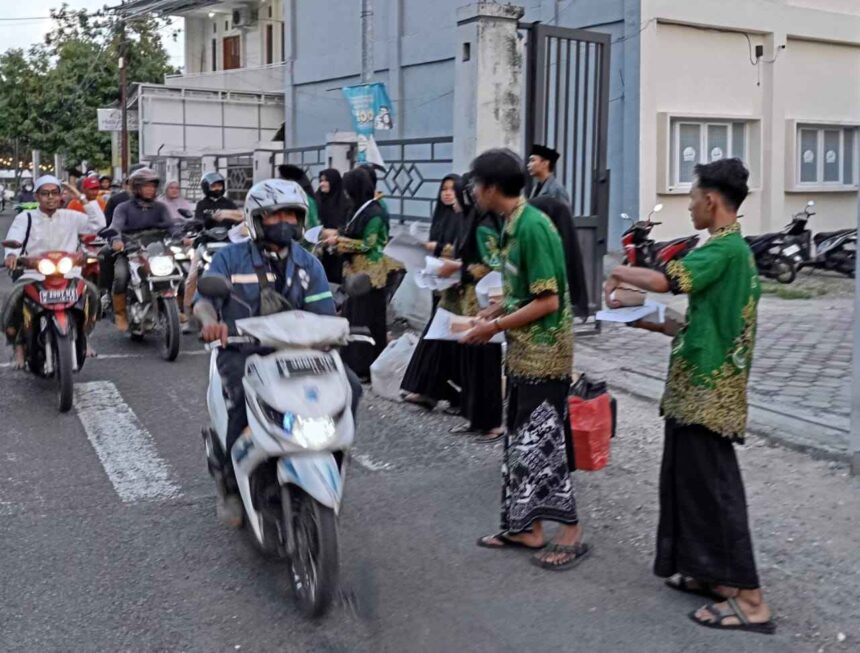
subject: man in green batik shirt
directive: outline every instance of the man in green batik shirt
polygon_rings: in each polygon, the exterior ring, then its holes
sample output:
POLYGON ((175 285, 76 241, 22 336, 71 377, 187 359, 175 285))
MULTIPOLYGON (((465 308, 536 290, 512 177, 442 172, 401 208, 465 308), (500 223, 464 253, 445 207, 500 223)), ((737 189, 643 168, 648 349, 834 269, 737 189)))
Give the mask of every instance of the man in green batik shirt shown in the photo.
POLYGON ((524 162, 511 150, 501 149, 487 151, 473 161, 470 174, 478 207, 504 217, 505 225, 500 240, 504 302, 483 312, 463 340, 466 344, 482 344, 503 330, 507 340, 506 370, 508 381, 508 408, 503 469, 503 496, 500 532, 478 539, 479 547, 494 549, 516 547, 539 550, 532 558, 533 564, 556 572, 572 568, 590 553, 590 546, 582 541, 566 448, 570 439, 567 400, 573 365, 573 332, 572 313, 568 297, 566 264, 561 238, 548 216, 526 202, 522 194, 526 179, 524 162), (542 522, 557 521, 560 525, 553 542, 547 546, 542 522))
POLYGON ((660 481, 660 506, 655 573, 672 589, 711 598, 714 602, 688 615, 695 623, 716 629, 774 633, 776 628, 760 588, 749 529, 744 487, 733 444, 743 443, 747 417, 746 392, 755 339, 757 305, 761 292, 755 261, 737 223, 737 212, 748 193, 748 172, 737 158, 696 166, 689 208, 695 229, 710 231, 709 241, 680 260, 671 262, 661 271, 620 266, 613 271, 604 287, 609 307, 619 307, 611 294, 622 282, 650 291, 684 293, 689 297, 686 325, 639 323, 634 325, 674 337, 668 379, 660 409, 666 421, 664 450, 660 481))

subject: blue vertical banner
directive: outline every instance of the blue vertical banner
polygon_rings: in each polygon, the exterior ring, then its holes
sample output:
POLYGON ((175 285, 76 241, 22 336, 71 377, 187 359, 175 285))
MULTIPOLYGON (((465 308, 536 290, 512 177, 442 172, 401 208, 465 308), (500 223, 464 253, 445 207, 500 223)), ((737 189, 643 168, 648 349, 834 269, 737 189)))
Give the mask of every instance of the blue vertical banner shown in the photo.
POLYGON ((358 143, 357 160, 361 162, 368 160, 368 147, 375 149, 375 144, 370 145, 373 141, 373 134, 376 129, 388 130, 393 128, 393 113, 390 100, 383 83, 370 84, 345 87, 341 90, 350 106, 354 129, 357 135, 358 143))

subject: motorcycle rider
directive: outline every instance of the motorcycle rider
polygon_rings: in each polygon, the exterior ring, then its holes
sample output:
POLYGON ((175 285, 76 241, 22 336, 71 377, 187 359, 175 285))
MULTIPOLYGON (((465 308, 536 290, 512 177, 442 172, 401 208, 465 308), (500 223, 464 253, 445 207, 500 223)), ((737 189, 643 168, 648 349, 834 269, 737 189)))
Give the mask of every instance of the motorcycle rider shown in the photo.
POLYGON ((107 226, 110 226, 112 221, 114 212, 119 205, 133 198, 129 191, 129 187, 130 176, 145 166, 144 164, 135 164, 129 167, 129 175, 125 180, 121 189, 116 192, 112 192, 107 202, 105 213, 107 226))
POLYGON ((34 189, 33 182, 28 179, 23 181, 20 188, 15 196, 15 202, 18 204, 26 204, 35 202, 34 189))
POLYGON ((225 196, 225 179, 219 172, 209 172, 201 178, 201 189, 205 197, 198 202, 195 208, 195 219, 203 223, 205 230, 218 225, 214 217, 215 212, 219 210, 237 210, 237 206, 233 200, 225 196))
MULTIPOLYGON (((106 208, 106 201, 100 192, 100 184, 98 178, 91 176, 87 176, 82 183, 82 190, 86 202, 96 201, 103 212, 106 208)), ((80 212, 84 212, 84 207, 81 199, 73 198, 68 204, 66 208, 80 212)))
MULTIPOLYGON (((60 208, 61 198, 63 188, 78 199, 82 197, 79 191, 70 184, 63 184, 53 175, 46 175, 37 179, 34 187, 35 197, 39 204, 38 209, 22 211, 14 218, 5 239, 22 243, 22 248, 5 250, 5 266, 12 273, 16 272, 18 258, 25 255, 36 256, 52 251, 74 252, 79 249, 79 235, 97 232, 105 226, 105 216, 97 202, 87 201, 83 205, 84 213, 60 208)), ((29 282, 15 283, 7 298, 2 314, 2 321, 9 344, 15 344, 15 364, 19 369, 24 367, 24 346, 18 339, 23 315, 23 289, 29 282)), ((91 283, 87 282, 88 304, 93 309, 87 321, 89 331, 94 326, 97 315, 98 293, 91 283)))
MULTIPOLYGON (((233 296, 224 302, 195 296, 194 315, 202 325, 201 336, 205 342, 221 341, 226 346, 228 334, 238 319, 296 309, 323 315, 335 315, 335 304, 321 262, 299 245, 308 209, 308 197, 296 182, 272 178, 254 185, 248 193, 244 206, 245 224, 251 237, 249 241, 231 244, 217 253, 203 277, 221 274, 233 283, 233 296)), ((242 504, 237 494, 233 477, 230 450, 247 423, 243 380, 246 359, 252 354, 269 353, 272 349, 251 345, 232 346, 220 350, 216 363, 229 401, 227 452, 218 452, 222 468, 216 479, 218 516, 227 524, 238 528, 242 520, 242 504)), ((361 387, 356 376, 347 368, 347 373, 352 390, 354 415, 361 393, 361 387)))
POLYGON ((111 227, 116 233, 111 239, 111 247, 115 255, 113 267, 114 277, 111 285, 115 324, 119 331, 125 332, 129 329, 126 308, 126 293, 130 275, 129 261, 123 253, 125 247, 122 235, 149 230, 164 230, 175 236, 181 229, 173 220, 167 206, 156 200, 160 179, 154 170, 144 167, 133 173, 129 178, 132 199, 119 205, 115 211, 111 227))

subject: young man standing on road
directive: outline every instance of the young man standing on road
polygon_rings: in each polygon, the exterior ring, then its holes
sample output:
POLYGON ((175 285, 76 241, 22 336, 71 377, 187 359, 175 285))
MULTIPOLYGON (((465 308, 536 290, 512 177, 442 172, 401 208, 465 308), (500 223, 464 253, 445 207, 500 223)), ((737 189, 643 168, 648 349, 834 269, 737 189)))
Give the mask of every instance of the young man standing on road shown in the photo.
POLYGON ((574 567, 590 553, 590 547, 582 542, 573 487, 567 460, 569 433, 567 398, 573 368, 573 324, 567 289, 567 273, 561 238, 548 216, 526 202, 522 194, 526 179, 523 161, 509 149, 487 150, 473 161, 470 176, 474 183, 474 195, 480 208, 505 217, 501 245, 504 303, 485 310, 462 341, 467 344, 484 344, 501 331, 507 334, 508 415, 503 470, 502 531, 478 539, 478 546, 493 549, 516 547, 537 550, 531 562, 543 568, 560 571, 574 567), (561 524, 553 541, 548 547, 542 522, 553 521, 561 524))
POLYGON ((737 212, 748 193, 748 172, 739 159, 729 159, 696 166, 689 210, 696 230, 707 229, 711 235, 707 243, 680 260, 669 263, 664 272, 624 266, 615 269, 605 284, 606 303, 613 308, 619 305, 611 296, 620 283, 630 284, 652 292, 688 293, 689 305, 685 325, 644 323, 635 325, 674 336, 668 379, 660 410, 666 419, 664 452, 660 480, 660 510, 655 571, 673 589, 708 597, 715 601, 688 615, 695 623, 712 628, 770 633, 776 630, 760 587, 749 528, 744 488, 733 444, 744 442, 747 416, 746 392, 755 339, 757 306, 761 291, 755 262, 737 221, 737 212))
POLYGON ((534 145, 528 160, 528 171, 533 180, 533 185, 529 198, 546 197, 551 197, 564 202, 570 207, 570 196, 554 175, 555 167, 560 155, 558 151, 542 145, 534 145))

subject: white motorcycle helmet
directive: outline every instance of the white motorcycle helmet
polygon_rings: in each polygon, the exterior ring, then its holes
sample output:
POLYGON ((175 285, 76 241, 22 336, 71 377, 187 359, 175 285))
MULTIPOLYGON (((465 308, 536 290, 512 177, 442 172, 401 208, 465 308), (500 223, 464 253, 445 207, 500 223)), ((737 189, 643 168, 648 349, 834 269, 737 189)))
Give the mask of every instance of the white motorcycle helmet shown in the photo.
POLYGON ((281 209, 294 209, 299 217, 299 231, 303 231, 305 221, 308 209, 308 199, 306 194, 297 182, 280 179, 271 179, 255 184, 248 192, 244 205, 244 221, 251 239, 255 241, 259 240, 263 232, 261 220, 264 214, 281 209))

